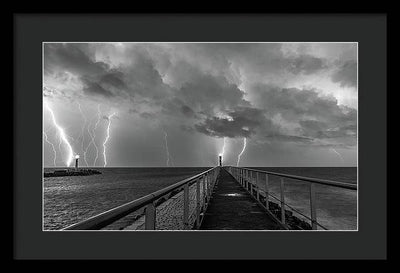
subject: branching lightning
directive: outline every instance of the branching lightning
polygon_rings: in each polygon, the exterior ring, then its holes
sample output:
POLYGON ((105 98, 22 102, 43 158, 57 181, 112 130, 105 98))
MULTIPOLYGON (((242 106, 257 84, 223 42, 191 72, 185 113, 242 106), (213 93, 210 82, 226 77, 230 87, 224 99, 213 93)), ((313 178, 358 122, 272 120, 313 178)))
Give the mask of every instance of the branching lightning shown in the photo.
POLYGON ((53 124, 58 131, 58 133, 62 142, 66 145, 68 152, 68 154, 66 162, 68 168, 73 160, 73 157, 74 153, 71 145, 68 140, 68 138, 64 130, 61 126, 59 126, 57 122, 53 111, 50 107, 46 101, 45 100, 44 104, 46 108, 50 113, 53 124))
POLYGON ((87 147, 85 150, 84 146, 85 138, 84 130, 86 126, 87 120, 87 119, 83 112, 81 108, 81 106, 79 102, 77 102, 79 110, 84 120, 84 122, 82 126, 80 137, 82 137, 82 145, 83 157, 87 167, 88 165, 88 163, 86 159, 86 153, 87 147))
POLYGON ((167 158, 166 164, 168 168, 169 166, 170 158, 171 160, 171 162, 173 166, 172 160, 170 156, 168 145, 168 135, 165 130, 164 132, 163 130, 164 134, 165 145, 167 158))
POLYGON ((344 160, 341 154, 337 152, 334 148, 330 148, 330 150, 337 154, 340 158, 343 163, 344 161, 344 160))
POLYGON ((95 148, 96 146, 94 142, 94 136, 90 131, 90 122, 87 127, 87 131, 91 139, 91 140, 86 147, 83 153, 85 161, 86 161, 86 155, 88 150, 92 143, 93 145, 94 143, 95 148))
POLYGON ((93 130, 90 130, 90 126, 91 122, 90 121, 87 127, 87 131, 91 139, 84 151, 84 157, 85 159, 88 150, 92 143, 96 151, 96 156, 94 160, 93 167, 94 165, 95 167, 98 156, 98 146, 97 146, 95 141, 96 137, 96 130, 98 125, 100 121, 101 114, 100 109, 100 105, 98 105, 97 110, 98 108, 97 115, 97 120, 92 129, 93 130))
POLYGON ((111 122, 111 118, 116 114, 114 113, 109 116, 108 115, 108 119, 107 132, 106 130, 107 134, 105 140, 103 143, 103 150, 104 164, 104 168, 107 164, 106 153, 106 143, 107 143, 110 136, 110 133, 109 133, 111 122))
MULTIPOLYGON (((96 130, 98 125, 100 121, 101 116, 100 105, 98 105, 97 110, 98 108, 97 115, 97 120, 93 129, 92 134, 94 137, 95 139, 96 135, 96 130)), ((94 140, 93 142, 94 146, 96 150, 96 156, 94 160, 94 165, 95 167, 96 163, 98 156, 98 148, 94 140)))
POLYGON ((244 152, 246 148, 247 140, 245 137, 243 140, 243 148, 241 152, 238 156, 237 164, 237 168, 239 165, 241 156, 244 152))
POLYGON ((57 159, 55 147, 53 143, 48 140, 48 136, 46 132, 43 132, 43 133, 45 137, 45 141, 52 146, 53 151, 54 155, 53 161, 54 165, 55 167, 56 165, 56 157, 57 159))

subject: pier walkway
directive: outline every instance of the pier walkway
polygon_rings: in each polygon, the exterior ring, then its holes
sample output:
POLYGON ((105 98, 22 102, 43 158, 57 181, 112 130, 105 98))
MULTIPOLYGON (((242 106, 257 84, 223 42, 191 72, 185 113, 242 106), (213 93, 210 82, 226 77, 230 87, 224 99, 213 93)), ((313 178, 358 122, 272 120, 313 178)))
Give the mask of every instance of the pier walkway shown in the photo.
POLYGON ((203 172, 147 195, 109 210, 67 227, 62 230, 88 230, 115 229, 117 221, 130 222, 130 217, 134 216, 133 222, 126 225, 124 230, 246 230, 314 229, 329 229, 317 221, 317 198, 321 193, 316 190, 316 186, 320 185, 353 191, 357 191, 357 184, 311 178, 254 169, 229 166, 215 166, 203 172), (309 191, 308 201, 310 207, 309 214, 301 211, 285 201, 285 183, 295 183, 299 181, 306 184, 309 191), (271 187, 272 177, 279 186, 277 194, 271 187), (292 213, 296 213, 296 217, 292 213))
POLYGON ((199 230, 278 230, 283 228, 275 222, 257 203, 243 187, 225 170, 221 169, 218 179, 214 188, 212 197, 199 230))

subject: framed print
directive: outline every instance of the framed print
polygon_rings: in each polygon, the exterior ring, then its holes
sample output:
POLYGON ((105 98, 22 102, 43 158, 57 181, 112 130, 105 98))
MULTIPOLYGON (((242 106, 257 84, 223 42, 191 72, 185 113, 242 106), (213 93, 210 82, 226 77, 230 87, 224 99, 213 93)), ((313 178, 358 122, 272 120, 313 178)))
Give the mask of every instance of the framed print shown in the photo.
POLYGON ((149 15, 126 14, 116 15, 65 15, 61 16, 16 14, 15 19, 15 48, 16 154, 16 258, 119 259, 263 259, 384 258, 386 254, 386 213, 370 214, 371 210, 385 212, 386 188, 386 16, 382 14, 363 16, 353 14, 314 16, 256 14, 220 16, 216 14, 199 14, 188 17, 179 14, 149 15), (367 237, 372 248, 363 248, 361 243, 367 237), (33 252, 33 245, 41 245, 41 249, 33 252), (370 29, 367 36, 361 27, 370 29))

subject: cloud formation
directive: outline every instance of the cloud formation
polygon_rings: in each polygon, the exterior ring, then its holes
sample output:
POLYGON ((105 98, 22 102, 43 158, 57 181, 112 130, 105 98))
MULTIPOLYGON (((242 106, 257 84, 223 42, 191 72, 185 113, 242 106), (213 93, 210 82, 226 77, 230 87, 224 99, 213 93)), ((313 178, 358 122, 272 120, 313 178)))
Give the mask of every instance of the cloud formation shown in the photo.
POLYGON ((343 64, 337 69, 332 76, 332 78, 333 82, 337 82, 340 83, 340 86, 345 87, 345 86, 354 87, 357 85, 357 62, 354 60, 350 60, 352 61, 348 61, 343 64))
POLYGON ((224 137, 234 138, 239 137, 249 137, 256 132, 257 127, 264 126, 271 123, 271 121, 265 118, 261 110, 255 108, 247 107, 241 107, 237 109, 226 113, 226 117, 216 117, 208 118, 203 122, 195 125, 196 130, 207 135, 221 138, 224 137))
POLYGON ((214 138, 248 138, 256 143, 291 143, 310 146, 355 147, 357 137, 357 108, 346 102, 357 96, 357 73, 356 44, 295 43, 291 44, 269 43, 121 43, 44 43, 44 96, 50 98, 65 98, 95 102, 118 108, 119 113, 125 113, 132 118, 156 124, 165 128, 174 127, 184 137, 201 135, 214 138))

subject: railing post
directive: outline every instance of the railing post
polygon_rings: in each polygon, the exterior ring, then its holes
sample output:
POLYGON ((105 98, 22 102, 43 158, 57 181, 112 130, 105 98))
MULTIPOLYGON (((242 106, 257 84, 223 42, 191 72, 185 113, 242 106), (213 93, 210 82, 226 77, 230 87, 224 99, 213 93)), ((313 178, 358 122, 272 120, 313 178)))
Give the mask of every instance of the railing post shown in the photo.
POLYGON ((247 180, 248 176, 248 170, 245 170, 245 175, 244 173, 245 179, 245 189, 248 190, 248 178, 247 180))
POLYGON ((244 172, 244 179, 245 189, 248 190, 248 185, 247 180, 248 172, 246 169, 244 172))
POLYGON ((206 189, 206 181, 208 174, 209 173, 206 173, 202 180, 203 188, 203 210, 204 212, 207 202, 207 200, 206 197, 207 199, 206 192, 207 194, 206 189))
POLYGON ((284 225, 285 223, 285 206, 284 189, 284 179, 282 176, 280 182, 281 198, 281 221, 284 225))
POLYGON ((246 170, 242 170, 242 184, 243 188, 246 188, 246 170))
POLYGON ((207 205, 208 203, 209 187, 209 182, 210 178, 212 175, 211 171, 209 174, 208 172, 205 182, 206 187, 205 190, 205 194, 207 205))
POLYGON ((245 170, 242 170, 242 185, 245 189, 245 170))
POLYGON ((210 198, 210 194, 211 190, 210 192, 211 184, 214 176, 215 176, 215 172, 214 170, 208 178, 207 181, 207 199, 209 203, 210 198))
POLYGON ((265 191, 266 197, 265 196, 266 202, 266 209, 269 210, 269 184, 268 186, 269 182, 269 177, 267 173, 266 175, 265 191))
POLYGON ((201 203, 200 198, 200 181, 201 177, 196 180, 196 228, 198 229, 200 225, 200 207, 201 203))
POLYGON ((256 188, 257 194, 256 194, 258 202, 259 200, 260 202, 260 197, 259 182, 258 184, 259 180, 259 174, 260 173, 256 172, 256 188))
POLYGON ((316 208, 315 191, 314 187, 314 183, 310 183, 310 205, 312 228, 313 230, 317 230, 317 223, 316 208))
POLYGON ((189 186, 187 182, 184 186, 184 195, 183 218, 184 228, 185 230, 189 229, 189 186))
POLYGON ((154 204, 154 202, 148 204, 145 209, 145 229, 148 230, 155 230, 156 226, 156 210, 154 204))
POLYGON ((245 179, 244 178, 245 172, 242 168, 241 173, 242 186, 245 187, 245 179))
POLYGON ((250 171, 250 192, 253 197, 253 173, 254 172, 250 171))
POLYGON ((212 176, 210 177, 209 184, 209 189, 208 187, 209 192, 208 195, 210 201, 211 198, 212 189, 213 181, 215 181, 217 173, 218 172, 214 171, 212 176))
POLYGON ((249 191, 250 185, 249 186, 250 178, 250 172, 251 171, 247 170, 246 179, 246 184, 247 188, 246 186, 247 191, 249 191))

